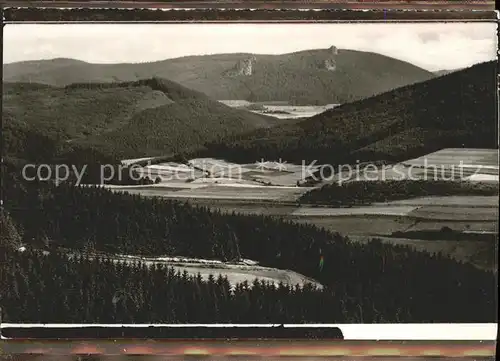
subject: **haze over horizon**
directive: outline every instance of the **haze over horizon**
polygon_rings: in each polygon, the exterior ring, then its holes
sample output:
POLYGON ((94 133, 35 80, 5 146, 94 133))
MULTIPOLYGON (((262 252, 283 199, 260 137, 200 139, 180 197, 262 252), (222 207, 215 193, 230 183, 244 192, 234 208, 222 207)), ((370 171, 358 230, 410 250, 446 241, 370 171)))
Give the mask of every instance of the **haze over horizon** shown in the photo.
POLYGON ((240 24, 28 24, 8 24, 4 29, 3 64, 23 61, 67 58, 93 63, 111 64, 116 63, 140 63, 158 61, 186 56, 228 53, 280 54, 312 49, 328 48, 333 45, 340 49, 347 49, 374 52, 408 62, 430 71, 459 69, 496 58, 497 40, 495 23, 358 23, 354 24, 339 23, 335 24, 240 24))

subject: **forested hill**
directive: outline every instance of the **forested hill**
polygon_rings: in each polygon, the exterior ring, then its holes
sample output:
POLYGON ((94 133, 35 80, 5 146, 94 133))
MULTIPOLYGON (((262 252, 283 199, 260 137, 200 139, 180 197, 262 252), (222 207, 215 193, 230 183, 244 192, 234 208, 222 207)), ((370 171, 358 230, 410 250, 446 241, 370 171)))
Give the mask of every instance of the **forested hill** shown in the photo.
POLYGON ((118 157, 135 157, 173 153, 199 147, 208 141, 220 140, 235 134, 273 125, 276 119, 229 107, 209 98, 204 94, 184 87, 174 82, 157 77, 133 82, 92 84, 83 83, 69 85, 63 88, 37 84, 15 83, 3 83, 3 154, 32 161, 37 160, 49 161, 62 148, 80 147, 91 148, 102 153, 118 157))
POLYGON ((271 129, 257 131, 249 136, 236 138, 231 142, 216 143, 209 145, 205 154, 213 156, 224 156, 234 161, 252 161, 263 158, 270 159, 283 159, 289 161, 315 160, 334 163, 359 160, 364 161, 378 159, 394 160, 405 159, 448 147, 470 147, 497 148, 496 91, 496 62, 488 62, 476 65, 469 68, 420 83, 406 86, 377 96, 340 106, 299 122, 271 129))
POLYGON ((296 104, 336 104, 348 102, 367 97, 409 84, 430 79, 434 74, 406 62, 374 53, 340 49, 333 46, 328 49, 317 49, 279 55, 264 55, 243 53, 191 56, 154 62, 133 64, 92 64, 70 59, 60 59, 33 61, 8 64, 3 66, 4 81, 13 82, 32 82, 62 86, 73 83, 104 82, 129 82, 156 76, 172 80, 192 89, 196 89, 217 100, 282 101, 290 101, 296 104))

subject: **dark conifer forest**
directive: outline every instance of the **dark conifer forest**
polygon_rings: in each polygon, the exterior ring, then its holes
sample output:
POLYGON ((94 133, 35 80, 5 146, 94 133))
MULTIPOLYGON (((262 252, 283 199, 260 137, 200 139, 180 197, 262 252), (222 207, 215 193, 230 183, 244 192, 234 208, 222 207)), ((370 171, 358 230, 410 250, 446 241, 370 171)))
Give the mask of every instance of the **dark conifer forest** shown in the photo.
POLYGON ((385 244, 375 240, 367 244, 352 243, 346 237, 307 225, 300 225, 265 216, 228 215, 181 203, 112 192, 96 187, 75 187, 64 184, 57 187, 50 183, 6 181, 5 206, 2 218, 2 244, 5 251, 3 270, 2 304, 6 305, 4 319, 13 322, 65 321, 70 322, 186 322, 195 321, 258 322, 493 322, 495 315, 494 274, 453 260, 439 254, 433 255, 404 247, 385 244), (259 282, 250 287, 242 283, 232 290, 223 278, 205 281, 161 267, 148 268, 143 264, 114 263, 111 256, 88 257, 95 250, 106 254, 179 255, 231 261, 241 258, 252 259, 264 266, 294 270, 317 280, 325 288, 273 286, 259 282), (64 249, 80 249, 80 255, 69 259, 64 249), (318 263, 320 253, 325 258, 324 268, 320 271, 318 263), (25 252, 15 251, 21 242, 28 246, 25 252))

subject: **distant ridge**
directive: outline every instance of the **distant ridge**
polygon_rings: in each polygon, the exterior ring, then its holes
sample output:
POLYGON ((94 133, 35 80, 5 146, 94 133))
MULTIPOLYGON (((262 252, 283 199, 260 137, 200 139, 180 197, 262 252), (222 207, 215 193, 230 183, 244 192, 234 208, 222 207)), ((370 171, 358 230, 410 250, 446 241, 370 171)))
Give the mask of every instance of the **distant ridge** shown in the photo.
POLYGON ((374 53, 340 49, 333 46, 327 49, 314 49, 279 55, 265 55, 244 53, 191 56, 147 63, 125 64, 92 64, 77 60, 65 59, 44 60, 7 64, 3 65, 4 81, 11 82, 31 82, 61 86, 73 83, 86 83, 127 82, 150 78, 154 76, 171 80, 189 88, 200 91, 214 99, 225 100, 272 101, 288 101, 295 104, 336 104, 348 102, 368 97, 405 85, 427 80, 434 77, 433 73, 403 61, 374 53))

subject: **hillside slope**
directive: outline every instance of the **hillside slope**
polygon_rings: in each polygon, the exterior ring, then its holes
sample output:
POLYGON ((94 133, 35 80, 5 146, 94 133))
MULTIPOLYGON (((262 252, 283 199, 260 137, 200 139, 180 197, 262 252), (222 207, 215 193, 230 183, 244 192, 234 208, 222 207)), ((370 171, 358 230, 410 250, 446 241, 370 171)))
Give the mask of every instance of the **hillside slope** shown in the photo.
POLYGON ((463 69, 444 69, 442 70, 435 71, 433 72, 436 76, 440 76, 455 72, 463 69))
POLYGON ((472 147, 497 148, 496 101, 496 62, 488 62, 421 83, 406 86, 374 97, 343 105, 299 122, 266 130, 258 130, 251 135, 241 139, 234 139, 232 143, 212 143, 204 153, 211 156, 225 156, 234 161, 254 161, 263 157, 269 160, 281 158, 288 161, 300 162, 304 160, 336 163, 349 161, 381 159, 392 160, 406 159, 447 147, 472 147))
POLYGON ((57 153, 55 147, 90 146, 107 154, 120 157, 134 157, 164 154, 202 146, 205 142, 217 140, 232 135, 274 125, 275 119, 246 111, 231 108, 209 98, 204 94, 186 88, 168 80, 152 78, 135 82, 113 84, 74 84, 61 88, 38 84, 4 83, 3 90, 3 114, 4 154, 31 160, 51 159, 48 153, 57 153))
POLYGON ((288 101, 295 104, 336 104, 348 102, 367 97, 405 85, 430 79, 434 74, 408 63, 378 54, 351 50, 338 49, 332 46, 328 49, 319 49, 279 55, 233 54, 223 54, 185 57, 155 62, 134 64, 90 64, 75 60, 72 64, 68 59, 43 60, 38 62, 13 63, 4 65, 4 80, 10 82, 32 82, 62 86, 73 83, 88 82, 125 82, 148 78, 155 76, 172 80, 192 89, 200 91, 214 99, 223 100, 235 99, 253 101, 288 101))

